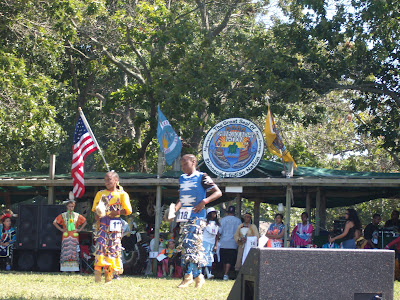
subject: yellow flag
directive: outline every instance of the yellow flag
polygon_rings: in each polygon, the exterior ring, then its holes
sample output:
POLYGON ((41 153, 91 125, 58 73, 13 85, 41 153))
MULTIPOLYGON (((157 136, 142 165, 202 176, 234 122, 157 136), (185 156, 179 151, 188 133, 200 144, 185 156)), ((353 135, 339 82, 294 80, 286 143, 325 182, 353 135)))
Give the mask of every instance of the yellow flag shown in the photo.
POLYGON ((284 162, 293 162, 294 169, 298 168, 292 157, 284 145, 278 129, 273 119, 272 115, 270 111, 270 107, 268 105, 268 111, 264 131, 267 143, 268 150, 273 154, 276 155, 284 160, 284 162))

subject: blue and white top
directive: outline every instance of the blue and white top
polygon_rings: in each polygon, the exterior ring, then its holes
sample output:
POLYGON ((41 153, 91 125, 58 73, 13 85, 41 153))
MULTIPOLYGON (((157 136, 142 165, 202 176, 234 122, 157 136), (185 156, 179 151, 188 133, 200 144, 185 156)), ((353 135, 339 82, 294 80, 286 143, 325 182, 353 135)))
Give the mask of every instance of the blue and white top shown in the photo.
MULTIPOLYGON (((206 192, 212 189, 216 186, 210 176, 202 172, 196 171, 190 175, 182 174, 179 179, 180 189, 179 188, 181 207, 184 208, 194 208, 198 204, 204 199, 206 198, 206 192)), ((198 218, 206 219, 206 210, 202 209, 200 212, 196 213, 192 212, 189 219, 198 218)))

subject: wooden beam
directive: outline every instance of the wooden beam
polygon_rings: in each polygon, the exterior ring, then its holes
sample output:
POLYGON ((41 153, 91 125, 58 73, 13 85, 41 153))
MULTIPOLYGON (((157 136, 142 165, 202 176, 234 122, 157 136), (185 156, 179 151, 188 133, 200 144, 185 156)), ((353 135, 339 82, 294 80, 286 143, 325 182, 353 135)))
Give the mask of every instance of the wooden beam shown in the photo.
POLYGON ((253 207, 254 215, 254 223, 257 228, 259 228, 260 216, 260 206, 261 202, 259 198, 255 198, 257 199, 254 199, 254 209, 253 207))
MULTIPOLYGON (((280 186, 284 187, 289 183, 292 187, 299 186, 309 187, 326 186, 334 187, 338 186, 343 187, 395 187, 400 188, 400 179, 395 178, 375 179, 371 178, 367 179, 339 178, 317 178, 311 177, 309 178, 215 178, 214 182, 220 186, 227 186, 231 185, 249 187, 268 186, 273 187, 280 186)), ((59 178, 51 179, 40 177, 33 177, 31 178, 0 178, 0 186, 72 186, 72 178, 59 178)), ((155 186, 159 185, 166 186, 178 186, 178 178, 145 178, 141 179, 133 178, 121 178, 120 183, 124 186, 147 186, 145 185, 155 186)), ((97 179, 85 179, 85 186, 104 186, 104 178, 97 179)))
POLYGON ((311 200, 310 193, 307 189, 306 198, 306 211, 308 215, 310 220, 311 220, 311 200))
POLYGON ((321 198, 320 215, 320 225, 322 228, 326 228, 326 196, 325 192, 322 192, 321 198))
MULTIPOLYGON (((49 175, 49 179, 52 180, 54 180, 55 176, 55 167, 56 155, 52 154, 51 153, 50 158, 49 175)), ((54 190, 55 186, 49 186, 48 193, 48 204, 54 204, 54 200, 55 196, 54 190)))
POLYGON ((242 198, 240 193, 237 193, 235 198, 236 204, 236 217, 241 218, 241 209, 242 207, 241 202, 242 198))
POLYGON ((320 218, 321 196, 320 198, 321 194, 319 187, 316 194, 316 206, 315 223, 316 227, 315 229, 315 233, 318 237, 320 233, 321 218, 320 220, 320 218))
POLYGON ((284 243, 284 247, 289 247, 290 228, 290 222, 291 204, 291 189, 292 189, 290 185, 287 185, 286 196, 286 203, 285 222, 285 226, 284 243))

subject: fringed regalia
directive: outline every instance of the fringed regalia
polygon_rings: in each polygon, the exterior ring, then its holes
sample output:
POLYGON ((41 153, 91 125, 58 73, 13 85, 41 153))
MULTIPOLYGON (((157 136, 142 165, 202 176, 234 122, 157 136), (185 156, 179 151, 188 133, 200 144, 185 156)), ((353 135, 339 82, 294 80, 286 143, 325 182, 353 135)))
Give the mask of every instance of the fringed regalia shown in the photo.
POLYGON ((178 250, 182 250, 182 264, 186 265, 191 262, 198 265, 200 267, 206 266, 207 262, 204 251, 203 242, 203 230, 206 226, 206 221, 201 218, 195 218, 190 220, 183 225, 181 235, 179 239, 179 244, 177 248, 178 250))
POLYGON ((122 232, 122 226, 121 219, 118 215, 112 219, 109 215, 111 211, 120 211, 124 209, 127 215, 131 214, 132 210, 128 194, 122 190, 111 192, 106 190, 102 190, 97 193, 93 204, 92 211, 94 211, 103 195, 107 198, 108 202, 105 208, 106 210, 106 216, 100 218, 100 219, 97 223, 97 232, 95 235, 95 266, 107 268, 109 272, 115 271, 121 273, 123 269, 123 264, 121 260, 121 252, 122 248, 121 244, 122 232), (118 224, 117 229, 115 224, 118 224))

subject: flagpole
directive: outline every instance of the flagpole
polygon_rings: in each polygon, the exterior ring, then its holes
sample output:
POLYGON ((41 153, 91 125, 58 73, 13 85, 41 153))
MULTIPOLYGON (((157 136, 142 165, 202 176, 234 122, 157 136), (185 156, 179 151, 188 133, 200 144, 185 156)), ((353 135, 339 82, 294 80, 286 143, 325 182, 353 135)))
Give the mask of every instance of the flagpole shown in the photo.
POLYGON ((81 107, 78 107, 78 110, 81 117, 85 125, 88 130, 90 135, 99 151, 100 154, 105 164, 108 171, 110 171, 109 165, 107 163, 105 159, 101 149, 93 133, 89 124, 88 123, 82 110, 81 107))

